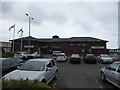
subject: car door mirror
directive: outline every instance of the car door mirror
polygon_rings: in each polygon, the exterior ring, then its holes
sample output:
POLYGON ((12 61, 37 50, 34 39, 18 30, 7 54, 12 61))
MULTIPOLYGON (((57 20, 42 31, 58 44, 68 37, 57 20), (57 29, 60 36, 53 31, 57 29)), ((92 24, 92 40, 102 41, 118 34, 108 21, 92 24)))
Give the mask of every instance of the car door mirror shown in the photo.
POLYGON ((119 74, 120 72, 120 65, 117 71, 119 74))
POLYGON ((52 68, 46 68, 46 71, 51 71, 52 68))
POLYGON ((21 66, 17 66, 17 69, 21 68, 19 67, 21 66))
POLYGON ((120 73, 120 70, 116 71, 119 73, 120 73))
POLYGON ((111 68, 108 66, 105 68, 109 70, 111 68))

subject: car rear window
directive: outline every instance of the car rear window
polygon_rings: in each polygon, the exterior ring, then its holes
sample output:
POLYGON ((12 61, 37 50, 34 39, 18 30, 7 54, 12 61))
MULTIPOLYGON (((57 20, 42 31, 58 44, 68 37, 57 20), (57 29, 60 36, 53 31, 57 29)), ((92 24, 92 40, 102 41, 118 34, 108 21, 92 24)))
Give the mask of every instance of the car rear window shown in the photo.
POLYGON ((18 54, 22 54, 19 52, 15 53, 18 54))
POLYGON ((26 52, 18 52, 15 54, 29 54, 26 52))
POLYGON ((66 56, 64 55, 57 55, 60 56, 66 56))
POLYGON ((87 57, 95 57, 95 56, 91 54, 92 55, 87 55, 87 57))
POLYGON ((23 52, 23 54, 29 54, 27 52, 23 52))
POLYGON ((79 54, 72 54, 71 57, 74 58, 80 58, 79 54))

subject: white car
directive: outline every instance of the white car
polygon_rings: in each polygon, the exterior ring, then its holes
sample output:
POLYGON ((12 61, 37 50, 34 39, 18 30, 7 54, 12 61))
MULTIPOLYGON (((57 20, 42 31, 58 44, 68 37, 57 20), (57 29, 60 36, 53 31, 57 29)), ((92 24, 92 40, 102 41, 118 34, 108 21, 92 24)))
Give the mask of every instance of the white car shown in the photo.
POLYGON ((98 56, 98 61, 102 63, 113 63, 113 60, 109 55, 105 54, 100 54, 99 58, 98 56))
POLYGON ((28 55, 29 60, 30 59, 34 58, 38 58, 42 57, 38 52, 34 52, 34 53, 28 55))
POLYGON ((120 88, 120 61, 118 61, 114 62, 114 63, 109 65, 109 66, 105 67, 104 66, 101 70, 101 78, 103 81, 107 81, 106 80, 113 84, 119 88, 120 88))
POLYGON ((61 53, 63 52, 60 51, 53 51, 53 55, 56 56, 57 56, 61 53))
POLYGON ((20 66, 18 70, 15 70, 9 73, 4 76, 3 75, 3 79, 8 80, 12 79, 15 80, 21 80, 19 79, 27 80, 25 79, 32 80, 38 80, 40 82, 48 84, 53 78, 57 78, 58 74, 58 69, 55 61, 51 59, 31 59, 27 61, 21 66, 20 66))
POLYGON ((58 61, 67 61, 67 55, 66 57, 65 53, 59 53, 59 54, 56 59, 58 61))
POLYGON ((29 53, 27 52, 16 52, 14 55, 15 58, 26 59, 28 59, 29 53))

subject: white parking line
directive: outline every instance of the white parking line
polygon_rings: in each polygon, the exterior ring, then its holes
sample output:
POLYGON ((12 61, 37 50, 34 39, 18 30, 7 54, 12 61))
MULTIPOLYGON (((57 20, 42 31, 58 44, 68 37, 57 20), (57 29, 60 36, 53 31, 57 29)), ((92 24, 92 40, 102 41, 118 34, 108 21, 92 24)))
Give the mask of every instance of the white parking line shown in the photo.
POLYGON ((55 88, 56 84, 56 83, 54 83, 53 85, 55 88))
POLYGON ((100 88, 102 88, 101 84, 99 87, 100 88))
POLYGON ((96 84, 98 82, 96 79, 96 84))

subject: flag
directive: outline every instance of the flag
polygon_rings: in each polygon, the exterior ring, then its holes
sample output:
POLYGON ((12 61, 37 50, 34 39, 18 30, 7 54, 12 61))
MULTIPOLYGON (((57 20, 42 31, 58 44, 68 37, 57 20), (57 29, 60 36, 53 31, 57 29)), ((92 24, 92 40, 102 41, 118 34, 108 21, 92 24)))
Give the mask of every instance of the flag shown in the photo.
POLYGON ((11 30, 11 28, 15 28, 15 24, 8 29, 11 30))
POLYGON ((20 31, 21 32, 23 33, 23 28, 22 28, 18 31, 17 35, 20 31))

